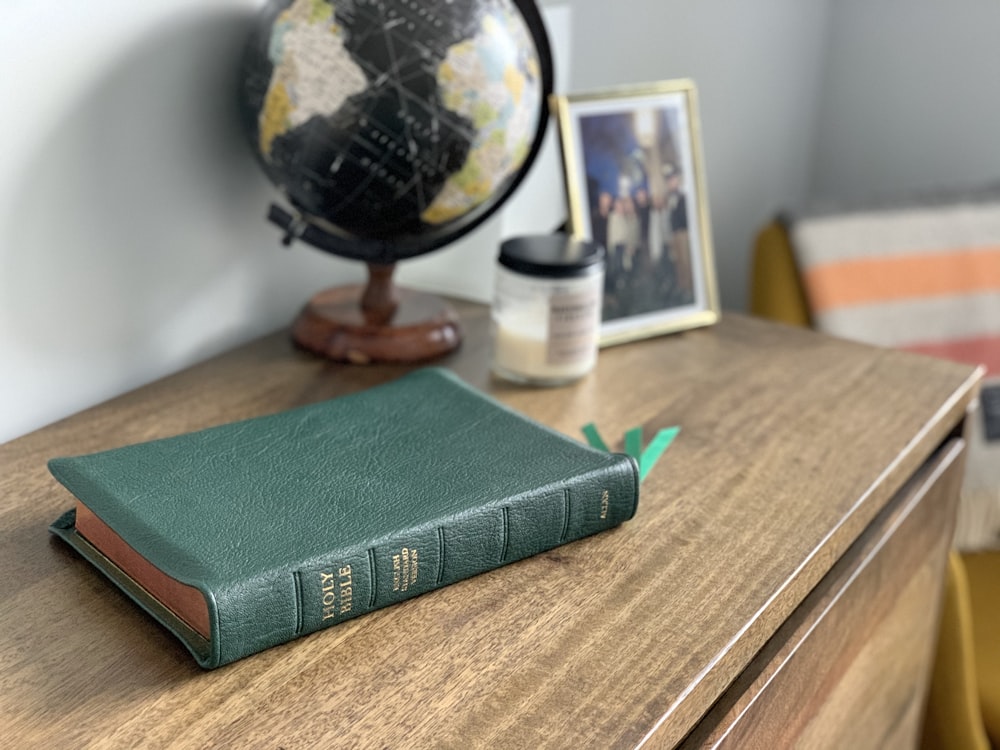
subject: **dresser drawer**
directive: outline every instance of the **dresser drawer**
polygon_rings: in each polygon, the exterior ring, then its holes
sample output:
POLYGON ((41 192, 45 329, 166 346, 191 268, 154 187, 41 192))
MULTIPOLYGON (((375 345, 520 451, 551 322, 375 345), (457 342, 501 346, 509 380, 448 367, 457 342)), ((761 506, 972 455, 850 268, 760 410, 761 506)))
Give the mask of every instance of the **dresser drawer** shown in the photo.
POLYGON ((945 566, 953 530, 956 502, 964 461, 965 441, 952 438, 911 479, 796 610, 681 746, 688 748, 886 748, 914 747, 918 740, 935 639, 945 566))

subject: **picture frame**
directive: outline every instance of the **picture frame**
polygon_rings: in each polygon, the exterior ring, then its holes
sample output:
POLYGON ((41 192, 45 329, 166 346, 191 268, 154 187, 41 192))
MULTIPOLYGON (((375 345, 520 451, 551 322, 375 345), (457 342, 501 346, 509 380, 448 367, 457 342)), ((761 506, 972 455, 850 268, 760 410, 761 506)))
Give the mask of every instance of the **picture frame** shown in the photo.
POLYGON ((606 346, 713 324, 719 319, 720 311, 712 244, 696 88, 690 79, 679 79, 598 92, 552 96, 550 103, 558 122, 569 213, 569 230, 575 238, 600 242, 607 252, 600 344, 606 346))

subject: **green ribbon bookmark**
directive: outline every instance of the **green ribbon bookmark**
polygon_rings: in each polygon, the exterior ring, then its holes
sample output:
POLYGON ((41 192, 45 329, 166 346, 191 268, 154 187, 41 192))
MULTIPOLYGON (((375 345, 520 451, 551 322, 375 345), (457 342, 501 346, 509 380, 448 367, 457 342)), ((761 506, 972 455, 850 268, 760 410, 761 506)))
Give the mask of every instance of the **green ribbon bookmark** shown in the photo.
POLYGON ((588 444, 594 448, 606 452, 610 452, 607 446, 601 437, 596 427, 593 423, 589 423, 582 428, 583 433, 587 439, 588 444))
POLYGON ((643 452, 640 461, 640 483, 653 467, 680 432, 680 426, 676 426, 660 430, 643 452))
MULTIPOLYGON (((642 449, 642 427, 636 427, 627 431, 624 437, 624 452, 636 460, 639 465, 640 473, 640 482, 644 480, 653 467, 680 432, 680 426, 674 426, 660 430, 646 448, 642 449)), ((581 429, 590 447, 607 452, 610 452, 594 423, 589 423, 581 429)))
POLYGON ((642 427, 634 427, 626 432, 624 438, 624 451, 638 462, 640 466, 640 478, 642 475, 642 427))

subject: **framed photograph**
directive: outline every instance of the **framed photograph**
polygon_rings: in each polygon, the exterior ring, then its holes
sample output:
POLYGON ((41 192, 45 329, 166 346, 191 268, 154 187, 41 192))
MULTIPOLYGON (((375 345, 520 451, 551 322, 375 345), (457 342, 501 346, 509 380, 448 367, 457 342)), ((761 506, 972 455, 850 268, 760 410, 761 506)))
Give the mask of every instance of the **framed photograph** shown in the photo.
POLYGON ((712 324, 718 320, 719 310, 695 87, 690 80, 676 80, 604 92, 552 97, 552 106, 558 118, 572 235, 601 243, 607 250, 607 259, 601 333, 601 346, 712 324))

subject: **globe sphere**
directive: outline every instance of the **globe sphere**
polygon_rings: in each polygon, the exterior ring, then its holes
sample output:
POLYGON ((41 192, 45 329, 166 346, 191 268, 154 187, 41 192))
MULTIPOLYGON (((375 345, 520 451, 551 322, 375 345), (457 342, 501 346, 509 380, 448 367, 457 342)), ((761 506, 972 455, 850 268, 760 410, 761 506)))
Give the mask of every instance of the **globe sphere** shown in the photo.
POLYGON ((270 216, 293 234, 330 253, 385 264, 433 250, 463 235, 483 221, 507 199, 525 174, 543 141, 552 84, 551 53, 538 9, 530 0, 270 0, 254 24, 243 64, 240 100, 245 128, 262 168, 291 205, 293 214, 274 206, 270 216))

